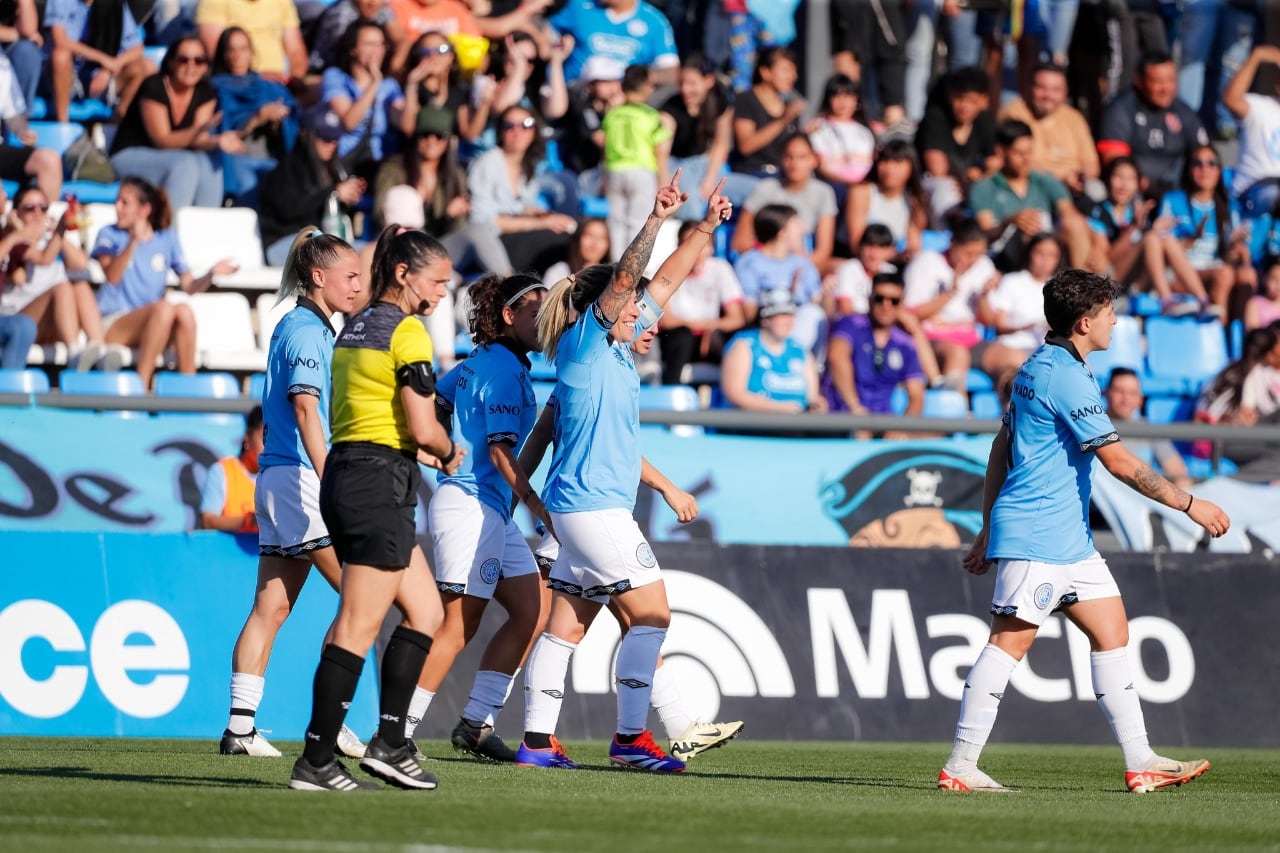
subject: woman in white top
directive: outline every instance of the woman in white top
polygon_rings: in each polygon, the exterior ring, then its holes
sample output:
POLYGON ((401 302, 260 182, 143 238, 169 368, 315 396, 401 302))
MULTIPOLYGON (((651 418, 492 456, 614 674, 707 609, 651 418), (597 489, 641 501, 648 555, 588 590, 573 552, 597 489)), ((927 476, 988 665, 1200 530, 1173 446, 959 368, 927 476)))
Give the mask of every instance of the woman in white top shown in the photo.
POLYGON ((871 168, 875 151, 875 136, 860 119, 859 83, 844 74, 837 73, 827 80, 818 117, 807 129, 819 161, 818 174, 836 189, 838 203, 843 205, 851 188, 863 181, 871 168))
POLYGON ((1043 285, 1059 270, 1063 259, 1062 247, 1051 233, 1041 233, 1032 238, 1027 248, 1025 269, 988 281, 978 298, 976 312, 979 322, 996 330, 996 340, 976 346, 975 354, 980 366, 997 384, 1019 367, 1042 343, 1049 328, 1044 314, 1043 285))
POLYGON ((878 154, 866 181, 852 188, 845 209, 847 235, 850 246, 858 246, 867 225, 879 223, 889 228, 905 259, 910 259, 920 250, 923 232, 928 222, 928 205, 920 180, 920 170, 912 147, 903 140, 891 140, 878 154))

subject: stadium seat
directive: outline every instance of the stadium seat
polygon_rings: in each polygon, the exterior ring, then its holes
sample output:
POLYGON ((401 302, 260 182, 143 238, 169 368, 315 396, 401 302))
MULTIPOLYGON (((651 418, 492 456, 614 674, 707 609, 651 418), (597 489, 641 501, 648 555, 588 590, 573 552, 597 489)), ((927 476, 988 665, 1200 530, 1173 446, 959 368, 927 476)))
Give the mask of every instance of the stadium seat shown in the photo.
MULTIPOLYGON (((641 385, 639 399, 640 409, 649 409, 682 412, 700 410, 700 404, 697 393, 693 388, 685 385, 667 385, 651 386, 641 385)), ((684 436, 698 436, 703 434, 703 427, 688 425, 675 425, 670 428, 673 435, 684 436)), ((665 430, 665 427, 652 425, 657 428, 665 430)))
POLYGON ((50 389, 50 383, 45 373, 41 371, 32 369, 0 369, 0 393, 20 393, 27 394, 48 393, 50 389))
POLYGON ((1094 351, 1088 355, 1087 361, 1100 386, 1105 386, 1112 370, 1117 367, 1127 367, 1141 374, 1144 370, 1144 343, 1141 322, 1136 316, 1119 316, 1113 329, 1111 342, 1108 349, 1094 351))
POLYGON ((971 393, 981 391, 992 391, 994 387, 993 381, 985 372, 977 368, 971 368, 968 372, 966 382, 966 390, 971 393))
POLYGON ((1141 293, 1130 296, 1130 306, 1129 313, 1138 317, 1158 316, 1161 312, 1160 300, 1156 295, 1149 293, 1141 293))
POLYGON ((62 366, 67 365, 69 360, 69 350, 66 344, 59 342, 51 344, 33 344, 28 351, 27 360, 27 365, 62 366))
POLYGON ((1228 337, 1228 354, 1230 359, 1234 361, 1240 359, 1243 353, 1243 343, 1245 335, 1245 330, 1243 321, 1239 319, 1231 321, 1227 331, 1228 337))
POLYGON ((264 353, 269 350, 271 338, 275 327, 284 316, 296 306, 296 300, 292 298, 286 298, 276 305, 276 294, 262 294, 257 297, 255 305, 257 316, 257 332, 259 347, 264 353))
POLYGON ((921 247, 922 251, 927 251, 944 252, 950 247, 951 235, 949 231, 943 230, 926 230, 922 232, 921 247))
MULTIPOLYGON (((1154 381, 1169 380, 1180 384, 1179 394, 1196 394, 1202 382, 1216 375, 1228 362, 1226 339, 1222 325, 1215 320, 1202 320, 1194 318, 1151 317, 1146 322, 1147 356, 1147 373, 1154 381)), ((1161 394, 1164 388, 1150 387, 1148 394, 1161 394)))
POLYGON ((993 391, 976 391, 970 393, 970 407, 973 417, 980 419, 1000 419, 1004 413, 998 394, 993 391))
POLYGON ((225 288, 275 291, 280 285, 281 269, 266 266, 259 234, 257 212, 250 208, 223 208, 185 207, 177 210, 175 222, 178 238, 189 265, 195 275, 202 275, 221 259, 228 258, 238 265, 239 270, 230 276, 219 277, 218 284, 225 288))
POLYGON ((121 184, 116 182, 106 184, 87 180, 64 181, 63 188, 63 194, 64 198, 74 195, 82 204, 101 204, 112 205, 118 194, 121 184))
MULTIPOLYGON (((59 154, 63 154, 72 143, 84 133, 84 129, 82 125, 70 122, 65 123, 54 121, 30 121, 27 126, 36 136, 35 147, 50 149, 55 151, 59 154)), ((11 145, 23 145, 11 132, 9 138, 11 145)))
MULTIPOLYGON (((93 121, 106 121, 112 118, 112 110, 105 102, 96 98, 85 98, 71 101, 68 112, 68 118, 70 122, 82 124, 93 121)), ((35 97, 32 102, 28 112, 29 118, 35 120, 44 119, 53 115, 48 104, 42 97, 35 97)))
POLYGON ((946 418, 967 418, 969 414, 969 407, 965 394, 951 389, 928 389, 925 393, 923 412, 923 417, 946 418))
POLYGON ((207 292, 192 295, 189 304, 196 320, 198 360, 202 367, 216 370, 259 371, 266 367, 266 352, 257 346, 249 301, 242 295, 234 292, 218 293, 207 292))
POLYGON ((896 415, 900 415, 904 414, 909 403, 909 398, 905 388, 900 385, 895 387, 891 395, 890 404, 891 412, 896 415))
POLYGON ((534 381, 532 385, 539 410, 546 406, 556 386, 554 382, 534 381))
POLYGON ((607 200, 602 197, 582 197, 580 201, 580 208, 581 216, 585 218, 608 218, 609 206, 607 200))
POLYGON ((1163 424, 1192 421, 1194 415, 1196 398, 1192 396, 1153 396, 1146 399, 1146 418, 1148 422, 1156 424, 1163 424))
POLYGON ((529 352, 529 358, 531 363, 530 376, 535 382, 540 381, 547 381, 554 382, 557 377, 556 369, 554 365, 547 361, 546 357, 539 351, 529 352))
POLYGON ((260 372, 252 374, 248 377, 248 396, 255 400, 261 401, 264 393, 266 374, 260 372))
POLYGON ((191 397, 211 399, 227 399, 241 396, 240 384, 234 375, 224 372, 213 372, 193 374, 184 374, 166 371, 160 371, 155 374, 155 392, 158 397, 191 397))
MULTIPOLYGON (((64 394, 82 396, 126 397, 146 395, 146 391, 138 374, 132 371, 109 372, 89 371, 63 371, 59 377, 59 390, 64 394)), ((107 410, 110 415, 124 419, 142 419, 148 416, 146 412, 122 410, 107 410)))

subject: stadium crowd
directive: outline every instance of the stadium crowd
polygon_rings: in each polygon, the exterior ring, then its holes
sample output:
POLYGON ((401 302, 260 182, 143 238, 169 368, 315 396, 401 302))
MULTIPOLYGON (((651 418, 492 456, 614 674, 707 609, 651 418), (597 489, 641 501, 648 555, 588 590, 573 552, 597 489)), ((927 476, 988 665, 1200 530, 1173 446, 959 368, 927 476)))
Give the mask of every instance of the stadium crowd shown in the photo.
POLYGON ((748 409, 921 413, 932 390, 1008 392, 1009 379, 1046 333, 1040 288, 1063 265, 1111 274, 1122 287, 1121 314, 1186 316, 1236 330, 1240 394, 1209 384, 1198 408, 1204 420, 1248 422, 1274 415, 1280 399, 1275 347, 1247 334, 1280 321, 1280 151, 1279 48, 1265 44, 1265 8, 1223 0, 997 3, 832 0, 830 77, 801 94, 796 3, 665 0, 298 0, 8 0, 0 5, 0 110, 11 144, 0 146, 0 178, 19 183, 0 245, 6 261, 0 325, 4 367, 21 367, 32 342, 66 344, 72 367, 112 369, 133 361, 147 387, 161 352, 183 373, 197 370, 193 314, 165 299, 166 279, 197 293, 236 269, 228 260, 192 274, 174 232, 171 213, 190 206, 254 208, 266 264, 280 266, 296 231, 311 221, 356 242, 392 221, 421 227, 442 241, 461 274, 452 291, 463 317, 466 283, 485 273, 533 272, 550 284, 599 260, 614 260, 638 230, 656 190, 678 172, 692 199, 678 215, 692 228, 721 176, 737 214, 727 237, 705 252, 663 319, 651 376, 667 385, 716 378, 715 401, 748 409), (55 222, 46 213, 88 159, 119 181, 115 223, 83 247, 74 240, 76 205, 55 222), (77 142, 77 158, 35 144, 34 119, 68 122, 76 114, 103 126, 77 142))

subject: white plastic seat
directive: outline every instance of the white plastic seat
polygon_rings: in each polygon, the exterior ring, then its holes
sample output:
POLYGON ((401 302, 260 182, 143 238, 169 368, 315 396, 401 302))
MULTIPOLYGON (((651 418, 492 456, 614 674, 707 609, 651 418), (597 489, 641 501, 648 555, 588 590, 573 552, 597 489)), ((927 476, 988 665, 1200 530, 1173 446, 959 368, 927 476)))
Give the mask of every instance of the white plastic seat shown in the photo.
POLYGON ((202 275, 220 260, 231 259, 240 269, 232 275, 218 277, 217 284, 223 288, 246 290, 273 290, 278 288, 281 270, 264 265, 256 211, 250 208, 183 207, 177 211, 175 218, 178 240, 194 275, 202 275))
POLYGON ((196 319, 198 360, 203 367, 219 370, 248 371, 262 370, 266 364, 266 353, 257 346, 249 301, 240 293, 205 293, 193 294, 188 301, 196 319))

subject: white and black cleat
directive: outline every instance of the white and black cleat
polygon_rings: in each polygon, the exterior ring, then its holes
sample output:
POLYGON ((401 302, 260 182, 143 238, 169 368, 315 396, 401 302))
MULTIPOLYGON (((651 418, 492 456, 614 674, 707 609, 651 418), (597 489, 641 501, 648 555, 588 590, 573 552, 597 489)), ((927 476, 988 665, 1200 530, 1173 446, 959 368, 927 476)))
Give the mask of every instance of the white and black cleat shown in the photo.
POLYGON ((358 780, 335 758, 328 763, 316 768, 304 757, 299 757, 294 765, 288 786, 293 790, 351 792, 361 790, 377 790, 381 787, 375 782, 358 780))
POLYGON ((235 734, 228 729, 224 731, 219 747, 220 755, 246 755, 260 757, 281 757, 282 753, 268 742, 256 728, 247 734, 239 735, 235 734))
POLYGON ((414 756, 415 748, 410 746, 408 742, 398 748, 393 749, 382 740, 380 735, 376 734, 368 743, 365 754, 360 764, 362 769, 394 786, 412 790, 431 790, 437 788, 438 780, 434 775, 423 770, 414 756))
POLYGON ((337 740, 337 751, 346 757, 353 759, 359 759, 363 757, 366 749, 365 745, 349 727, 344 725, 340 728, 337 740))

